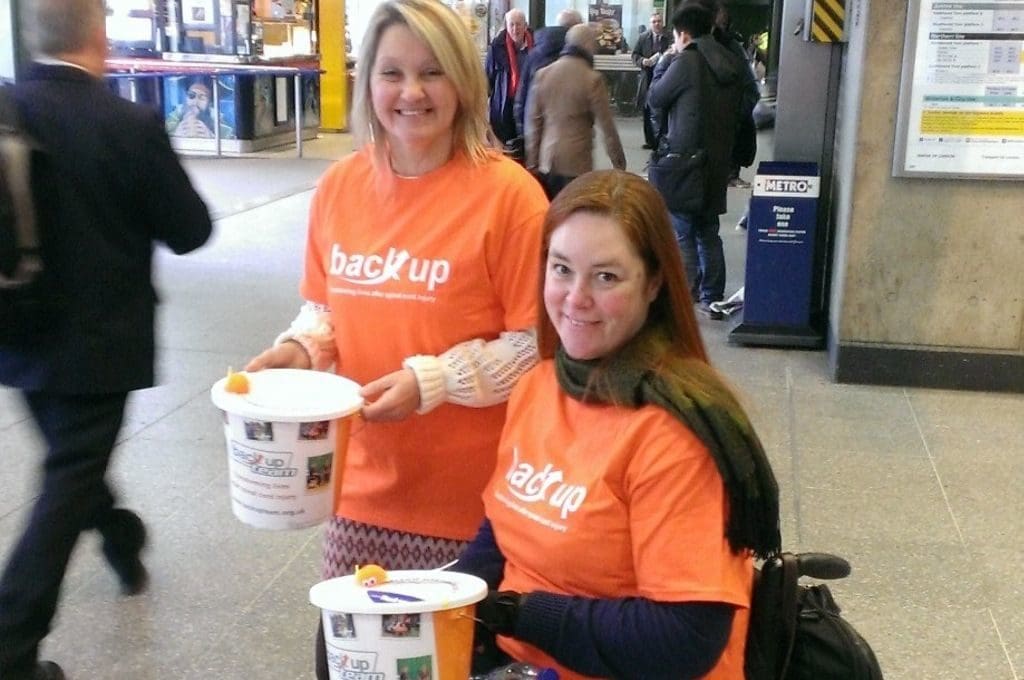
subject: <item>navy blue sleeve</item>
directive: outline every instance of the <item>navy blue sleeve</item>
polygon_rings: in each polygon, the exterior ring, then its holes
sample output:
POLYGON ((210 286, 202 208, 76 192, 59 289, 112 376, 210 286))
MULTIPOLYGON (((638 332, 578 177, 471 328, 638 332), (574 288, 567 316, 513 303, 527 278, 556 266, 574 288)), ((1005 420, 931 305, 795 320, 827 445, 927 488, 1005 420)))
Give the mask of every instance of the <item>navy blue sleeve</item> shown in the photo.
POLYGON ((525 117, 527 109, 527 99, 529 95, 529 89, 534 75, 538 69, 539 59, 536 59, 534 52, 527 55, 525 67, 521 75, 518 87, 515 95, 513 109, 513 115, 516 126, 517 135, 522 137, 525 133, 525 117))
POLYGON ((714 667, 726 646, 731 630, 734 613, 733 605, 715 602, 662 603, 641 598, 599 599, 566 596, 543 592, 531 592, 522 597, 515 628, 515 637, 540 649, 568 668, 585 675, 615 678, 619 680, 673 680, 702 677, 714 667))
POLYGON ((477 576, 485 581, 492 590, 497 589, 503 577, 505 562, 505 558, 498 548, 490 520, 485 518, 481 524, 477 534, 458 557, 458 562, 449 570, 477 576))
POLYGON ((648 105, 654 109, 669 108, 689 85, 687 69, 687 60, 680 54, 667 55, 660 60, 655 67, 650 88, 648 94, 648 105))
POLYGON ((493 44, 489 44, 486 55, 485 64, 485 71, 488 83, 488 95, 489 97, 494 93, 497 74, 497 65, 495 60, 493 44))

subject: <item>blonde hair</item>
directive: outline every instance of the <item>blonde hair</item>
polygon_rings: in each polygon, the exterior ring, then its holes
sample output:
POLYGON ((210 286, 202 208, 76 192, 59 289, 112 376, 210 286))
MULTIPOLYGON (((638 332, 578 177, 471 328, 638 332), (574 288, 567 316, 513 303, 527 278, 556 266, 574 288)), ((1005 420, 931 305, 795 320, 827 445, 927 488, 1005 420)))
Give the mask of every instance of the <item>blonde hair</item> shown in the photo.
POLYGON ((493 157, 493 143, 487 115, 487 84, 479 54, 466 27, 456 13, 438 0, 388 0, 378 6, 371 17, 361 49, 354 94, 352 131, 357 148, 375 142, 375 152, 381 161, 386 151, 386 133, 373 108, 370 85, 381 39, 387 29, 395 25, 404 25, 430 49, 457 93, 458 105, 453 123, 453 147, 476 164, 481 164, 493 157))

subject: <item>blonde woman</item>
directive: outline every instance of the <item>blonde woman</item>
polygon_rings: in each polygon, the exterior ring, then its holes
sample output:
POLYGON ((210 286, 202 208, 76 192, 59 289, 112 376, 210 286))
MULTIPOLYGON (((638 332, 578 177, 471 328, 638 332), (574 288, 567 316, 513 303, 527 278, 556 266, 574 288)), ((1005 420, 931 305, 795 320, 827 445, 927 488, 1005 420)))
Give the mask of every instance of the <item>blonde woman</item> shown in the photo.
MULTIPOLYGON (((486 83, 476 49, 458 15, 437 0, 389 0, 376 9, 364 39, 355 93, 354 124, 357 152, 333 165, 321 179, 311 204, 304 276, 299 289, 306 302, 290 328, 247 366, 248 371, 278 366, 336 371, 360 383, 367 403, 348 450, 341 494, 324 540, 323 576, 350 574, 356 564, 377 563, 389 569, 429 568, 451 561, 473 535, 483 515, 480 493, 492 469, 508 395, 518 378, 536 363, 535 304, 540 229, 547 203, 541 188, 525 170, 493 149, 489 134, 486 83)), ((318 677, 327 677, 323 652, 318 654, 318 677)))

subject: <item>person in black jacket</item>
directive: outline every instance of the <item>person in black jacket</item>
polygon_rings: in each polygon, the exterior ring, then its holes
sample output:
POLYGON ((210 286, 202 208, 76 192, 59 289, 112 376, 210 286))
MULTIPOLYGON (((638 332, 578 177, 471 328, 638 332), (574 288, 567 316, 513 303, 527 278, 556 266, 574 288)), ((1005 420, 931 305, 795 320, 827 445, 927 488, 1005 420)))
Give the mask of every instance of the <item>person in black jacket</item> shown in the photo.
POLYGON ((666 52, 672 43, 672 39, 668 32, 664 30, 664 21, 662 15, 657 11, 650 16, 651 28, 640 36, 632 52, 633 63, 641 69, 641 75, 638 81, 636 107, 643 115, 644 149, 654 149, 657 141, 653 114, 647 102, 647 95, 655 67, 662 54, 666 52))
MULTIPOLYGON (((740 169, 751 166, 756 158, 757 146, 757 126, 754 118, 753 111, 760 99, 760 89, 757 83, 757 77, 748 54, 742 43, 742 37, 732 29, 731 17, 727 8, 720 5, 719 0, 688 0, 687 4, 696 4, 702 6, 715 16, 715 23, 712 29, 712 36, 736 57, 738 63, 742 62, 743 83, 741 103, 732 155, 732 164, 729 181, 729 186, 748 190, 752 185, 740 176, 740 169)), ((741 231, 747 228, 749 206, 737 224, 736 229, 741 231)))
POLYGON ((209 214, 177 159, 160 119, 153 111, 116 97, 102 81, 107 51, 104 4, 99 0, 35 0, 23 4, 27 41, 35 57, 26 78, 12 87, 13 99, 29 135, 45 149, 33 169, 32 183, 51 309, 49 331, 28 345, 0 346, 0 383, 18 388, 47 446, 39 490, 22 535, 14 544, 0 582, 0 676, 5 680, 64 679, 58 664, 38 659, 39 646, 49 630, 72 549, 83 531, 97 529, 103 537, 102 552, 119 579, 123 594, 136 594, 145 588, 148 576, 139 556, 147 536, 139 516, 118 506, 105 477, 130 391, 154 385, 154 323, 156 295, 150 276, 154 242, 162 242, 179 254, 204 245, 213 230, 209 214))
POLYGON ((518 136, 523 137, 525 133, 525 118, 530 87, 535 73, 554 62, 559 56, 565 45, 565 37, 569 28, 582 22, 582 15, 576 9, 566 9, 559 12, 556 21, 557 25, 543 28, 537 31, 533 48, 528 54, 524 71, 521 76, 520 83, 515 96, 514 115, 518 136))
POLYGON ((698 4, 688 4, 671 17, 675 41, 656 67, 647 101, 652 109, 659 110, 659 120, 663 121, 664 135, 657 153, 679 154, 685 158, 703 156, 703 181, 695 184, 696 196, 665 196, 679 241, 691 291, 703 315, 720 320, 724 315, 709 305, 724 298, 726 275, 724 253, 719 231, 719 215, 727 211, 726 197, 744 78, 742 67, 731 52, 712 37, 713 15, 698 4), (696 203, 697 208, 685 211, 673 206, 696 203))
POLYGON ((733 149, 732 168, 729 185, 736 187, 749 189, 751 185, 740 177, 740 167, 750 167, 756 156, 756 128, 752 112, 760 99, 760 89, 757 84, 757 79, 743 46, 743 37, 733 30, 729 11, 716 0, 690 0, 690 2, 703 6, 715 16, 715 23, 712 30, 713 37, 734 55, 741 70, 743 77, 741 108, 738 115, 736 137, 733 149))

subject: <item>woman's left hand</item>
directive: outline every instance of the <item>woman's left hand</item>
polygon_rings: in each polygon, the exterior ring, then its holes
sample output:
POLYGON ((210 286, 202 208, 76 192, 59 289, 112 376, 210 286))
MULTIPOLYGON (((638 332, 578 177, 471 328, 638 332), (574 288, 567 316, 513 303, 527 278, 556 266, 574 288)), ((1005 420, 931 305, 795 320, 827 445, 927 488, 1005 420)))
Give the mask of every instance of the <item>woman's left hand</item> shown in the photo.
POLYGON ((368 402, 361 412, 366 421, 399 421, 411 415, 419 405, 420 395, 418 383, 414 373, 411 369, 403 369, 386 375, 363 386, 359 394, 368 402))

